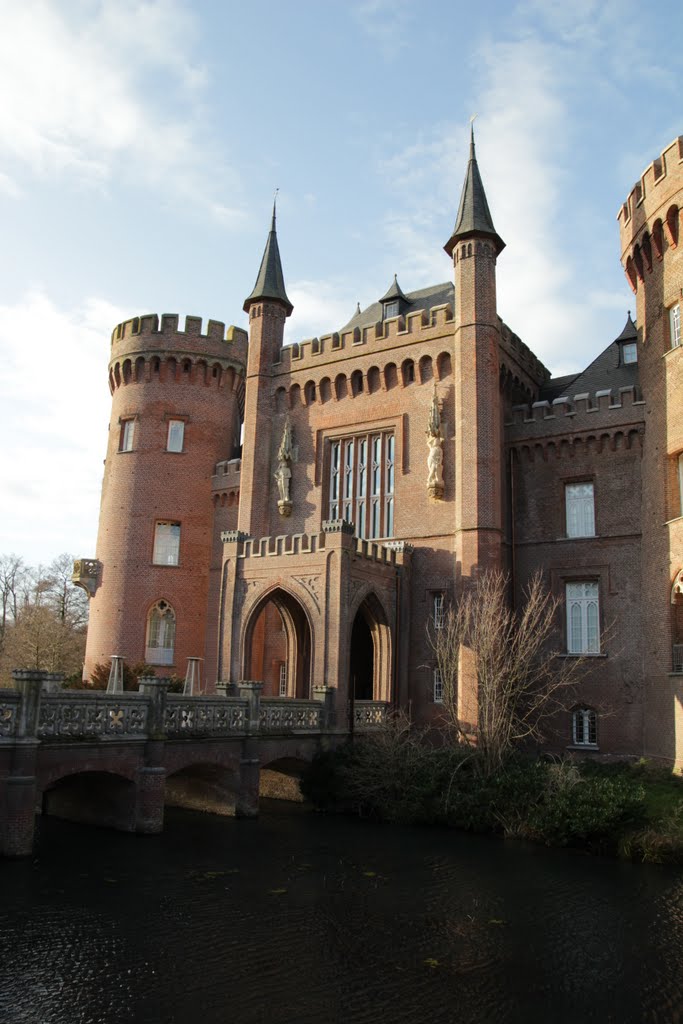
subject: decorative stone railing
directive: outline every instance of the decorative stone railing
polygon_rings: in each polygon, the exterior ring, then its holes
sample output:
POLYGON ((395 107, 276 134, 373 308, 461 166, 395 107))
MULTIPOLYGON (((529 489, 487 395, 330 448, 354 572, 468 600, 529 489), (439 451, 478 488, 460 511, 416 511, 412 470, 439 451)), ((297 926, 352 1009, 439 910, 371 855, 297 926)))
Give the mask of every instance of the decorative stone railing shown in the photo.
POLYGON ((164 731, 166 735, 173 738, 194 736, 227 736, 242 735, 246 734, 248 704, 247 700, 236 698, 210 697, 187 697, 168 695, 164 716, 164 731))
POLYGON ((271 733, 276 732, 319 732, 322 728, 322 718, 324 706, 321 702, 314 700, 302 700, 282 698, 261 699, 259 718, 259 731, 271 733))
POLYGON ((0 690, 0 738, 9 738, 14 737, 18 718, 18 712, 20 700, 20 696, 16 691, 0 690))
POLYGON ((386 723, 390 706, 387 702, 375 701, 365 701, 355 700, 353 703, 353 713, 354 731, 370 731, 381 727, 386 723))
POLYGON ((21 670, 13 673, 17 690, 0 690, 0 741, 31 738, 48 742, 78 740, 151 740, 226 737, 248 737, 318 733, 334 729, 334 690, 327 687, 314 687, 315 699, 261 698, 262 683, 247 681, 225 687, 231 695, 191 696, 168 694, 168 680, 154 677, 144 677, 139 680, 139 692, 111 693, 85 690, 71 691, 60 689, 64 678, 37 671, 21 670))
POLYGON ((44 740, 80 738, 145 738, 147 733, 148 715, 148 702, 143 695, 132 693, 117 695, 108 695, 101 691, 93 693, 81 691, 64 691, 57 693, 43 693, 41 696, 37 727, 37 737, 44 740))

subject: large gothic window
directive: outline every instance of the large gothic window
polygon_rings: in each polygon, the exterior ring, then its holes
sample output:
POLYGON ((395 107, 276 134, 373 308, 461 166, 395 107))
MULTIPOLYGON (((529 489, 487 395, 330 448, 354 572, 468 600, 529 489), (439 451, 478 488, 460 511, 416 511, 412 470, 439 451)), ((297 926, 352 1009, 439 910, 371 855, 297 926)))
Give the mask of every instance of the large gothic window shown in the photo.
POLYGON ((171 606, 165 600, 160 600, 152 608, 148 616, 146 651, 145 657, 147 662, 154 665, 172 665, 174 661, 175 631, 175 614, 171 606))
POLYGON ((394 532, 395 439, 392 431, 359 435, 332 440, 330 444, 328 518, 332 520, 343 519, 354 525, 357 536, 370 539, 392 537, 394 532))

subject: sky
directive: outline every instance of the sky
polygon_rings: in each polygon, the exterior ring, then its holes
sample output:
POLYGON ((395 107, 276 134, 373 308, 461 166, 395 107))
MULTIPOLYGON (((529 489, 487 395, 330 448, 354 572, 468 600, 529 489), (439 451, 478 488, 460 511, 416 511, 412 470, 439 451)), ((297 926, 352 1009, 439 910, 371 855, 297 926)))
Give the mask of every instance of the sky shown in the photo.
POLYGON ((644 169, 683 129, 683 75, 675 44, 683 29, 683 8, 674 0, 650 6, 623 0, 534 0, 464 4, 456 0, 193 0, 0 0, 0 411, 4 441, 0 455, 0 554, 16 553, 35 566, 63 553, 94 557, 110 398, 107 371, 111 330, 122 319, 150 312, 188 314, 248 326, 241 304, 253 288, 267 234, 274 190, 278 188, 278 235, 288 294, 295 307, 285 335, 290 342, 332 331, 385 292, 396 273, 405 292, 450 279, 451 265, 442 248, 452 231, 467 160, 470 117, 476 114, 477 155, 496 229, 508 245, 498 261, 498 311, 555 375, 582 369, 618 334, 634 302, 619 262, 617 210, 644 169))

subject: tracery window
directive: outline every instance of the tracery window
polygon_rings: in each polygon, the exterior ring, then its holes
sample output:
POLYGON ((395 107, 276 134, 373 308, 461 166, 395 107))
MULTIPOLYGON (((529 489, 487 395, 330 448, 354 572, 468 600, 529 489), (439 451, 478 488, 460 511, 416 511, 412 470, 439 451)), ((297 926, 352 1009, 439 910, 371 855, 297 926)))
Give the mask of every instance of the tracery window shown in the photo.
POLYGON ((597 654, 600 650, 599 617, 599 586, 597 582, 575 582, 566 584, 567 644, 567 649, 570 654, 597 654))
POLYGON ((567 536, 571 538, 595 536, 594 493, 594 486, 592 482, 566 484, 565 489, 566 519, 567 536))
POLYGON ((355 526, 355 532, 358 537, 371 539, 394 536, 395 437, 392 431, 359 435, 332 440, 330 444, 328 519, 344 519, 355 526))
POLYGON ((158 665, 172 665, 174 660, 175 632, 176 625, 175 614, 171 606, 165 600, 160 600, 153 607, 148 615, 146 648, 145 659, 148 663, 158 665))
POLYGON ((681 308, 680 304, 676 304, 669 310, 670 326, 670 340, 671 348, 678 348, 681 344, 681 308))

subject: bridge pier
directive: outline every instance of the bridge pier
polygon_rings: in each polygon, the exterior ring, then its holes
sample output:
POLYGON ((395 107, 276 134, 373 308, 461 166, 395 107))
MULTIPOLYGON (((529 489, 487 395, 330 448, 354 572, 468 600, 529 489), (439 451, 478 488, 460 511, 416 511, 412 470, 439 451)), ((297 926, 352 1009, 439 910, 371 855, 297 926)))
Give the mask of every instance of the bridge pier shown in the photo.
POLYGON ((163 831, 166 770, 162 767, 142 767, 137 770, 135 779, 136 795, 133 827, 135 832, 146 834, 157 834, 163 831))

